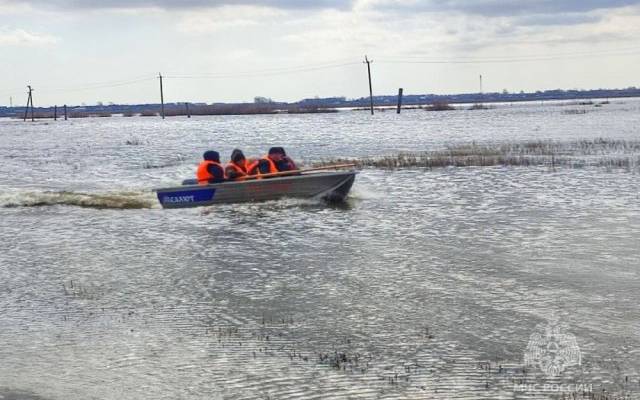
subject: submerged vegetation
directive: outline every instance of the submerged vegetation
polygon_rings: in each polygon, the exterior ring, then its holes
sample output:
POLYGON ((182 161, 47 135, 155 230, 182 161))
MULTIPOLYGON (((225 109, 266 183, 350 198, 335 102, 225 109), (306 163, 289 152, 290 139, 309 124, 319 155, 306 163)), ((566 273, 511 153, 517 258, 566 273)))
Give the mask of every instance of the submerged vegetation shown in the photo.
MULTIPOLYGON (((195 103, 169 103, 164 106, 164 117, 181 116, 238 115, 279 114, 301 114, 334 113, 341 111, 341 107, 324 106, 315 104, 264 102, 256 103, 217 103, 213 104, 195 103)), ((148 105, 131 106, 127 109, 114 111, 110 107, 96 106, 70 107, 67 114, 67 118, 90 118, 120 116, 125 117, 158 117, 162 115, 162 110, 160 104, 146 104, 148 105)), ((452 104, 445 100, 435 100, 429 103, 417 104, 406 104, 401 106, 401 110, 449 111, 478 110, 488 110, 502 107, 496 104, 476 102, 469 106, 459 103, 452 104)), ((553 105, 562 107, 571 106, 583 106, 583 108, 572 108, 564 110, 560 113, 567 115, 584 114, 592 110, 586 106, 598 108, 611 103, 607 100, 598 102, 589 101, 575 101, 558 103, 553 105)), ((37 108, 33 114, 33 119, 63 119, 65 115, 65 109, 61 107, 55 108, 37 108)), ((374 111, 378 112, 395 111, 398 107, 394 104, 375 105, 374 111)), ((19 112, 13 111, 9 116, 16 119, 25 119, 25 110, 20 110, 19 112)), ((346 108, 354 111, 369 111, 370 107, 356 107, 354 108, 346 108)), ((31 113, 27 111, 27 119, 31 119, 31 113)))
POLYGON ((353 163, 360 167, 372 167, 388 169, 407 168, 430 168, 488 166, 541 166, 578 168, 592 166, 615 168, 637 169, 640 165, 640 141, 633 141, 602 139, 566 142, 540 141, 494 144, 478 144, 474 143, 457 145, 438 150, 417 152, 402 152, 392 155, 349 159, 345 158, 327 160, 314 164, 318 166, 345 163, 353 163))
POLYGON ((425 107, 425 110, 430 111, 446 111, 455 110, 455 108, 449 105, 449 103, 443 101, 439 101, 425 107))
MULTIPOLYGON (((276 103, 270 104, 271 103, 260 104, 248 103, 246 104, 225 104, 203 105, 190 105, 187 109, 187 105, 167 105, 165 108, 165 117, 180 116, 233 115, 281 114, 301 114, 334 113, 339 111, 333 108, 323 108, 316 106, 284 105, 276 103)), ((103 111, 98 111, 70 110, 67 115, 69 119, 84 118, 109 117, 121 115, 124 117, 132 117, 136 116, 145 117, 157 117, 161 115, 159 108, 151 108, 137 112, 127 111, 120 114, 103 111)), ((34 112, 33 119, 64 119, 64 114, 62 109, 58 109, 57 113, 52 110, 47 110, 34 112)), ((14 113, 13 118, 18 119, 24 119, 24 112, 14 113)), ((28 112, 27 119, 31 119, 31 114, 28 112)))
POLYGON ((588 110, 584 109, 566 109, 568 110, 563 110, 563 114, 567 115, 586 114, 588 110))
POLYGON ((493 106, 489 106, 483 103, 476 103, 467 109, 472 110, 487 110, 492 108, 496 108, 493 106))
POLYGON ((166 108, 165 113, 166 116, 207 115, 244 115, 267 114, 278 114, 282 113, 295 114, 318 113, 325 113, 338 112, 334 109, 322 108, 315 106, 284 105, 276 103, 247 103, 245 104, 224 104, 202 105, 190 105, 188 110, 186 106, 175 106, 166 108))

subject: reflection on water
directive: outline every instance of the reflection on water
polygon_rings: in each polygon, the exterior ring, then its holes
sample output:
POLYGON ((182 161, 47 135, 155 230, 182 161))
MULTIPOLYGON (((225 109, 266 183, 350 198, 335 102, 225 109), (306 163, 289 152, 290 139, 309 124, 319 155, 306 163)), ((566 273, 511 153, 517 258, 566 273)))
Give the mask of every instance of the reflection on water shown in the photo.
POLYGON ((450 136, 444 134, 445 122, 424 114, 382 115, 375 126, 360 114, 320 116, 213 118, 190 121, 168 120, 166 125, 147 120, 77 122, 97 134, 83 137, 75 129, 0 122, 0 156, 11 177, 2 182, 4 202, 14 201, 13 207, 0 207, 0 397, 33 399, 318 398, 432 398, 436 399, 557 398, 586 389, 629 398, 640 397, 639 329, 640 184, 635 173, 624 170, 487 167, 386 171, 366 168, 358 177, 348 204, 340 206, 297 200, 179 210, 152 208, 83 208, 55 201, 41 207, 26 207, 10 195, 63 190, 77 195, 125 193, 141 201, 150 201, 148 189, 156 184, 174 183, 191 173, 195 147, 218 141, 225 147, 235 140, 255 144, 256 149, 278 137, 305 158, 319 151, 346 156, 391 151, 401 146, 429 146, 467 140, 508 140, 516 127, 538 126, 550 137, 569 124, 561 118, 589 118, 581 130, 561 134, 577 138, 610 135, 629 139, 628 120, 638 115, 617 108, 569 117, 550 108, 514 108, 480 111, 479 124, 463 123, 465 112, 452 116, 450 136), (525 366, 524 355, 533 332, 554 314, 575 337, 582 356, 581 365, 568 367, 561 377, 547 377, 536 366, 525 366), (144 168, 143 160, 169 159, 173 153, 185 156, 185 161, 155 170, 144 168), (24 170, 28 154, 42 154, 49 161, 24 170), (251 136, 234 139, 228 136, 234 124, 251 136), (149 140, 137 147, 124 144, 132 134, 149 140), (287 122, 309 128, 297 136, 287 122), (334 143, 317 135, 331 131, 334 143), (492 127, 495 138, 483 130, 492 127))

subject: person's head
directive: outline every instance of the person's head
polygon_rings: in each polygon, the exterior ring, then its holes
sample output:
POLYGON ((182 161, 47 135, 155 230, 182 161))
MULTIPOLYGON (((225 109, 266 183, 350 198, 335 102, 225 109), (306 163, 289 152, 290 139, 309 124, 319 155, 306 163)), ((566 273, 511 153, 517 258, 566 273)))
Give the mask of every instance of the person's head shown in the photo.
POLYGON ((239 163, 246 159, 243 153, 240 149, 234 149, 231 154, 231 158, 230 156, 231 161, 235 163, 239 163))
POLYGON ((268 156, 274 161, 279 161, 283 159, 286 155, 285 150, 281 147, 273 147, 269 149, 269 151, 268 156))
POLYGON ((206 151, 203 155, 203 159, 207 161, 220 162, 220 159, 219 154, 217 151, 209 150, 210 151, 206 151))

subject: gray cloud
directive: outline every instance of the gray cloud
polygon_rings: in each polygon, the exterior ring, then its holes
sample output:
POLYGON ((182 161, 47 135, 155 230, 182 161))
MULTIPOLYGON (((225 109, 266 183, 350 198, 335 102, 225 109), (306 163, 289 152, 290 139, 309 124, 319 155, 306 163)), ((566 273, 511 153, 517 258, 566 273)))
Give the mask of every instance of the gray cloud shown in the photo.
POLYGON ((560 13, 556 14, 538 14, 518 16, 515 20, 515 24, 523 26, 542 26, 573 25, 597 22, 603 18, 600 16, 587 13, 560 13))
MULTIPOLYGON (((313 9, 326 8, 349 9, 353 6, 354 0, 184 0, 180 1, 172 0, 32 0, 27 3, 52 9, 74 10, 81 9, 124 9, 147 8, 178 9, 207 8, 212 8, 224 6, 250 5, 286 9, 313 9)), ((12 0, 8 2, 19 3, 25 3, 20 1, 12 0)))
MULTIPOLYGON (((598 22, 604 14, 598 11, 629 6, 640 6, 640 0, 419 0, 415 1, 395 0, 374 0, 364 3, 365 9, 387 13, 403 14, 408 13, 451 13, 465 15, 476 15, 491 18, 509 18, 515 26, 549 26, 572 25, 598 22)), ((288 10, 310 10, 327 9, 352 10, 358 1, 354 0, 184 0, 180 1, 172 0, 28 0, 25 2, 39 8, 64 11, 85 10, 157 8, 171 10, 187 10, 223 7, 224 6, 258 6, 288 10)), ((26 4, 22 0, 3 0, 7 3, 26 4)))
MULTIPOLYGON (((633 5, 640 5, 640 0, 420 0, 412 2, 407 2, 399 0, 379 0, 371 3, 370 8, 383 11, 454 12, 487 16, 506 16, 541 15, 563 13, 585 13, 595 10, 616 8, 633 5)), ((69 10, 78 9, 114 9, 153 8, 173 9, 212 8, 224 6, 245 5, 262 6, 283 9, 321 9, 325 8, 344 9, 352 9, 357 0, 184 0, 180 1, 172 0, 28 0, 30 4, 48 8, 69 10)), ((14 0, 4 0, 9 3, 24 4, 24 1, 14 0)))
POLYGON ((379 11, 399 13, 442 13, 491 18, 506 18, 512 28, 523 27, 566 26, 582 24, 596 23, 604 18, 607 10, 630 6, 640 6, 640 0, 425 0, 410 2, 399 0, 380 0, 371 3, 371 7, 379 11))
POLYGON ((473 14, 487 16, 513 16, 533 14, 584 13, 596 10, 618 8, 626 6, 640 5, 640 0, 513 0, 427 0, 410 3, 403 3, 396 0, 391 0, 380 3, 384 7, 397 10, 410 9, 430 12, 449 11, 454 11, 466 14, 473 14))

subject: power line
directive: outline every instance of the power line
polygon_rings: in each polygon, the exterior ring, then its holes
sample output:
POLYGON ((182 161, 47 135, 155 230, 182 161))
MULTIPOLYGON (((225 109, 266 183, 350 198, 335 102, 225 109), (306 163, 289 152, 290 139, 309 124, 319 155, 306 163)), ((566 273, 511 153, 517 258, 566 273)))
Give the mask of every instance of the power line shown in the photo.
MULTIPOLYGON (((336 59, 329 61, 311 64, 300 65, 284 67, 276 67, 262 68, 258 70, 238 71, 230 73, 226 73, 226 75, 231 74, 243 74, 262 73, 281 72, 285 72, 291 70, 305 69, 313 67, 323 67, 336 65, 340 65, 345 63, 349 63, 353 62, 353 58, 344 58, 340 59, 336 59)), ((212 75, 220 75, 217 73, 203 72, 201 73, 194 73, 193 75, 203 76, 212 75)))
POLYGON ((275 69, 271 71, 267 70, 241 72, 237 73, 221 73, 199 74, 169 75, 165 75, 164 78, 179 79, 221 79, 244 78, 283 75, 288 74, 308 72, 320 70, 330 69, 353 65, 359 65, 359 62, 345 62, 345 63, 317 65, 315 66, 306 66, 289 68, 275 69))
POLYGON ((506 58, 476 58, 478 59, 468 58, 436 59, 412 59, 411 57, 394 59, 394 57, 390 57, 379 59, 378 62, 389 64, 504 64, 543 61, 549 61, 569 59, 610 56, 617 56, 636 55, 640 54, 640 49, 635 51, 617 52, 587 53, 581 54, 555 55, 535 57, 529 56, 506 58))
MULTIPOLYGON (((561 60, 577 58, 640 55, 640 47, 635 47, 620 48, 601 51, 581 51, 539 55, 526 55, 510 57, 504 56, 483 57, 459 56, 448 58, 427 57, 419 55, 390 56, 378 58, 377 62, 388 64, 503 64, 561 60)), ((320 63, 287 67, 275 67, 249 71, 208 73, 181 73, 162 75, 163 79, 226 79, 259 77, 283 75, 325 70, 357 65, 362 62, 348 59, 339 59, 320 63)), ((144 75, 128 79, 88 83, 69 87, 55 87, 39 86, 39 93, 62 92, 74 92, 113 88, 132 85, 157 79, 158 76, 144 75)), ((12 91, 1 95, 15 98, 20 89, 12 91)), ((364 57, 370 74, 370 60, 364 57)), ((372 89, 370 83, 370 97, 372 97, 372 89)))
MULTIPOLYGON (((282 67, 234 73, 214 73, 192 74, 175 74, 163 75, 163 79, 221 79, 242 78, 268 76, 281 75, 293 73, 299 73, 336 68, 352 65, 358 65, 360 62, 348 62, 338 63, 334 62, 330 62, 306 66, 286 67, 282 67)), ((50 92, 67 92, 82 91, 126 86, 153 80, 158 79, 158 76, 144 76, 123 80, 89 83, 73 87, 53 87, 41 86, 39 91, 50 92)), ((13 95, 20 90, 18 89, 10 92, 6 92, 6 95, 13 95)))
POLYGON ((97 89, 118 87, 131 85, 142 82, 149 81, 153 80, 158 78, 155 76, 151 77, 147 76, 147 77, 131 79, 132 80, 104 82, 102 83, 87 84, 83 86, 68 88, 51 88, 46 91, 48 92, 65 92, 80 91, 97 89))
MULTIPOLYGON (((564 53, 528 55, 513 57, 496 56, 475 58, 470 56, 459 56, 448 58, 425 57, 421 55, 387 56, 379 58, 378 62, 389 64, 486 64, 517 63, 541 61, 549 61, 575 58, 609 56, 623 56, 640 54, 640 47, 635 46, 597 52, 589 51, 584 51, 564 53)), ((163 78, 180 79, 224 79, 257 77, 309 72, 313 71, 337 68, 360 64, 356 61, 347 61, 350 59, 339 59, 332 61, 310 65, 303 65, 291 67, 278 67, 249 71, 222 73, 209 73, 173 74, 163 75, 163 78)), ((82 91, 126 86, 157 79, 157 76, 144 75, 125 80, 107 81, 88 83, 73 87, 54 87, 40 86, 40 91, 51 92, 67 92, 82 91)), ((21 89, 3 92, 2 96, 15 96, 21 89)))
MULTIPOLYGON (((590 56, 597 56, 610 54, 615 55, 618 53, 635 52, 640 52, 640 47, 636 46, 632 46, 628 47, 624 47, 615 49, 610 49, 599 51, 588 50, 571 52, 555 53, 531 54, 514 57, 510 56, 475 57, 473 56, 456 56, 449 59, 454 60, 463 60, 468 59, 472 60, 477 59, 496 61, 507 59, 522 59, 531 58, 554 57, 590 56)), ((397 56, 386 56, 385 58, 413 59, 411 58, 426 60, 430 58, 433 60, 444 60, 440 57, 429 57, 424 55, 408 54, 407 55, 397 56)))

